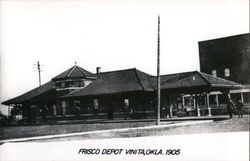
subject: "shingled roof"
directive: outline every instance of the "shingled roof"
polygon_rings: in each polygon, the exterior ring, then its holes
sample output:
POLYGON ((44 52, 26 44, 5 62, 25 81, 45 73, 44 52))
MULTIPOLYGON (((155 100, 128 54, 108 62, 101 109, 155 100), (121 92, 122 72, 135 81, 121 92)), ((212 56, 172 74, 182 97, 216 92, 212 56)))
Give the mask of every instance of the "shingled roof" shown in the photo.
POLYGON ((72 67, 56 76, 51 79, 53 80, 59 80, 73 78, 96 78, 96 75, 76 65, 72 67))
MULTIPOLYGON (((179 89, 183 88, 202 87, 219 88, 226 88, 230 89, 231 88, 237 88, 241 87, 241 85, 237 83, 220 78, 216 77, 200 72, 196 71, 191 71, 193 72, 177 73, 178 74, 165 75, 161 76, 161 89, 179 89)), ((154 88, 156 88, 156 78, 151 78, 151 83, 154 88)))
MULTIPOLYGON (((126 92, 141 91, 152 91, 156 89, 156 77, 150 75, 139 70, 135 68, 130 69, 122 70, 108 72, 104 72, 97 75, 97 78, 90 84, 86 87, 82 89, 73 92, 61 97, 76 97, 89 96, 111 94, 126 92)), ((197 89, 202 90, 203 87, 210 90, 227 89, 238 88, 242 87, 240 84, 220 78, 196 71, 191 72, 179 73, 176 74, 164 75, 161 76, 161 90, 181 90, 185 91, 187 89, 197 89)), ((12 99, 6 101, 2 103, 6 105, 11 104, 15 104, 24 102, 36 98, 45 98, 48 93, 53 90, 53 79, 62 79, 72 77, 77 77, 82 68, 75 66, 75 68, 71 68, 68 70, 55 77, 50 81, 32 90, 12 99)), ((96 76, 96 75, 90 74, 87 76, 96 76)))
POLYGON ((54 81, 66 79, 75 78, 90 78, 96 79, 96 75, 92 73, 87 71, 80 67, 76 65, 74 65, 74 66, 65 71, 53 78, 52 79, 52 80, 40 86, 25 93, 21 95, 6 101, 5 101, 1 103, 7 105, 12 104, 16 104, 25 102, 31 100, 37 99, 38 97, 41 99, 47 98, 48 99, 54 98, 57 96, 45 96, 49 94, 47 93, 53 90, 54 81))
POLYGON ((22 103, 26 101, 28 101, 43 94, 48 92, 52 90, 53 88, 53 82, 51 81, 48 82, 36 88, 34 88, 34 89, 23 94, 12 99, 8 100, 4 102, 1 103, 7 105, 11 104, 15 104, 22 103))
POLYGON ((152 76, 139 70, 135 68, 123 70, 108 72, 100 73, 95 81, 94 81, 89 85, 85 88, 71 93, 62 97, 72 97, 89 96, 98 95, 111 94, 124 92, 139 91, 153 91, 153 90, 149 81, 149 78, 152 77, 152 76))

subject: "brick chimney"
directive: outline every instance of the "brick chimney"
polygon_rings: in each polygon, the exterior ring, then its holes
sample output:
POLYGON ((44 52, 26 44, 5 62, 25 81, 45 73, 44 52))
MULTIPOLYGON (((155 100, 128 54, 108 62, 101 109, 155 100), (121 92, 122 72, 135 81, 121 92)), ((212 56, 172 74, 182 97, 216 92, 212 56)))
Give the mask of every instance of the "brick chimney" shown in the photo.
POLYGON ((100 74, 101 72, 101 67, 96 67, 96 74, 100 74))

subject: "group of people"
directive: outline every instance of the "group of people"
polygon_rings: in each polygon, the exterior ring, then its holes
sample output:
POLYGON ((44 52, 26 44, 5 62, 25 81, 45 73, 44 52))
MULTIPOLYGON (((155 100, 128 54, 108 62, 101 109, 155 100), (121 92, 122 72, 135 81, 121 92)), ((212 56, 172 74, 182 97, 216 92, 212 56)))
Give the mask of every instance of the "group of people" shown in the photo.
POLYGON ((232 101, 233 100, 229 98, 227 104, 227 110, 230 118, 234 117, 233 116, 234 109, 235 109, 237 110, 238 118, 243 118, 243 109, 244 105, 241 100, 238 100, 236 104, 232 101))

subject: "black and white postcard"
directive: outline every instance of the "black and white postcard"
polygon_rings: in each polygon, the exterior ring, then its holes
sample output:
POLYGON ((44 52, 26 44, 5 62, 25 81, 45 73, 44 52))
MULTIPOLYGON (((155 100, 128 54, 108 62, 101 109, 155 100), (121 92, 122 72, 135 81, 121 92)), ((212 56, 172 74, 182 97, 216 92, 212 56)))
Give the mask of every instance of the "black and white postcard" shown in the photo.
POLYGON ((250 98, 250 44, 249 21, 249 0, 134 0, 0 0, 0 160, 8 161, 107 160, 129 160, 200 161, 249 161, 249 120, 250 98))

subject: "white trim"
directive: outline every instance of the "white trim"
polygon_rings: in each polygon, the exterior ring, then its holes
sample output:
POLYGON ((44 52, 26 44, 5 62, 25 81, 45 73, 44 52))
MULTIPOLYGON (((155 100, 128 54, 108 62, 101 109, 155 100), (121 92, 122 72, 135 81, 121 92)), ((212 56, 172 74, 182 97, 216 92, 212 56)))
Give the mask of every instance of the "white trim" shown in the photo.
POLYGON ((249 88, 246 88, 242 89, 238 89, 230 90, 230 93, 243 93, 250 92, 250 89, 249 88))
MULTIPOLYGON (((234 89, 229 91, 229 93, 245 93, 250 92, 250 89, 249 88, 246 88, 242 89, 234 89)), ((222 92, 218 91, 212 91, 211 90, 210 95, 222 94, 222 92)))
POLYGON ((76 64, 72 69, 67 76, 68 78, 70 75, 76 67, 76 64))
POLYGON ((86 87, 68 87, 66 88, 60 88, 56 89, 56 91, 69 90, 73 89, 72 90, 82 89, 86 87))

